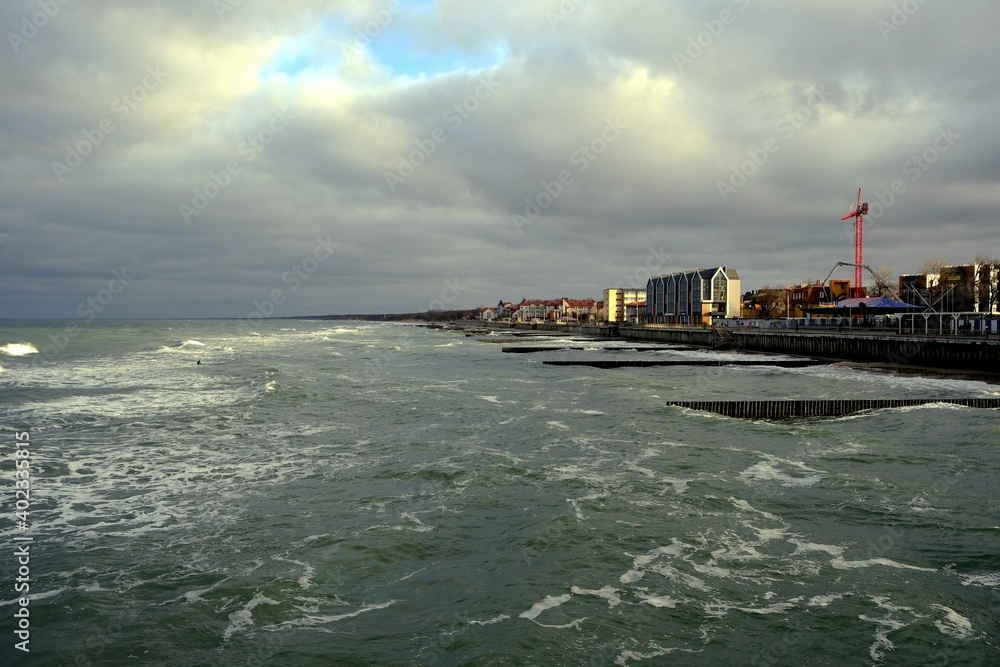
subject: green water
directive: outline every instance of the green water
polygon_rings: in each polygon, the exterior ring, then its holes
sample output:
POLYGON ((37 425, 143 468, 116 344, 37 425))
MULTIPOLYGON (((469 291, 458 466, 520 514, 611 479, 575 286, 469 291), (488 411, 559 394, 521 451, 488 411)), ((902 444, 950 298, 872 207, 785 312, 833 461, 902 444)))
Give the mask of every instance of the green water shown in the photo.
MULTIPOLYGON (((38 354, 0 354, 0 407, 3 417, 1 576, 8 583, 0 600, 2 664, 69 665, 1000 665, 1000 518, 998 512, 1000 413, 938 405, 811 421, 748 422, 663 406, 666 400, 749 398, 898 398, 998 396, 998 386, 978 382, 869 373, 847 368, 683 367, 606 370, 541 365, 543 359, 638 354, 599 349, 514 355, 462 335, 394 324, 267 322, 248 332, 233 322, 93 322, 57 346, 62 322, 5 322, 0 327, 0 345, 30 343, 38 354), (15 649, 14 536, 31 535, 30 655, 15 649), (29 531, 14 525, 14 432, 30 432, 32 495, 29 531)), ((642 352, 682 360, 712 352, 642 352)))

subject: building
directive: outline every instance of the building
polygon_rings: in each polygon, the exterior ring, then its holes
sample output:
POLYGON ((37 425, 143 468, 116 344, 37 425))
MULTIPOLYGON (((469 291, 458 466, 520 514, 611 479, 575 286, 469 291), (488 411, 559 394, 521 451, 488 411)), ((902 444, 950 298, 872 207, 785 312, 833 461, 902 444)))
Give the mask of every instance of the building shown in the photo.
POLYGON ((583 323, 596 321, 599 314, 595 300, 591 299, 571 299, 563 298, 561 305, 561 313, 562 319, 568 320, 572 320, 583 323))
POLYGON ((992 263, 942 266, 937 274, 908 274, 899 276, 899 296, 903 301, 928 307, 935 312, 969 312, 996 313, 1000 312, 998 276, 998 267, 992 263))
POLYGON ((640 300, 630 301, 625 302, 625 322, 632 324, 645 324, 645 300, 644 298, 640 300))
POLYGON ((522 299, 522 301, 513 308, 517 309, 511 315, 512 319, 523 322, 529 322, 539 320, 555 320, 560 318, 562 314, 562 299, 550 300, 532 300, 522 299))
POLYGON ((734 318, 740 316, 741 302, 740 281, 737 271, 726 266, 709 269, 697 269, 652 277, 647 281, 646 298, 646 324, 664 324, 694 326, 709 325, 713 318, 734 318))
POLYGON ((898 296, 903 302, 918 305, 925 305, 930 303, 932 298, 932 293, 938 284, 938 275, 934 274, 905 274, 898 277, 898 296))
POLYGON ((628 308, 631 303, 633 312, 639 303, 645 305, 646 297, 646 289, 635 289, 609 288, 604 290, 604 307, 600 316, 602 321, 610 323, 621 323, 626 322, 637 323, 640 317, 638 313, 634 312, 630 318, 628 308))

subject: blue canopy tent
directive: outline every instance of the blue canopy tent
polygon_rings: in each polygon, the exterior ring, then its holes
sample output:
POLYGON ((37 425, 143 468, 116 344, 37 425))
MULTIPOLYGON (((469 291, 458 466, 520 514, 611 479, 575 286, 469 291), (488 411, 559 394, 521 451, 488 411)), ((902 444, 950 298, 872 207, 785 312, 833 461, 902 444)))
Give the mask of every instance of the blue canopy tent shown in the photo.
POLYGON ((883 316, 892 314, 921 313, 925 311, 925 307, 907 303, 887 297, 865 297, 861 298, 850 298, 842 300, 834 305, 809 308, 804 311, 815 317, 848 317, 852 323, 855 317, 860 317, 866 320, 873 316, 883 316))
MULTIPOLYGON (((838 302, 836 306, 821 310, 835 314, 846 314, 860 311, 869 314, 885 314, 905 312, 924 312, 925 306, 909 304, 887 297, 865 297, 863 298, 851 298, 838 302)), ((810 309, 814 311, 821 309, 810 309)))

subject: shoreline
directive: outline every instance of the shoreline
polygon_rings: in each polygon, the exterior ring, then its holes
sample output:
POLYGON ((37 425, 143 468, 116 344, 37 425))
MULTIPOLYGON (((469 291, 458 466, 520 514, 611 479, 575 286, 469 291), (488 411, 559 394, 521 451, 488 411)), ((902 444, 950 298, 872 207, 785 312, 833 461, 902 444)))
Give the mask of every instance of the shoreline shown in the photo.
POLYGON ((453 322, 446 328, 472 335, 497 331, 508 332, 518 337, 562 335, 582 336, 602 340, 690 345, 708 350, 716 349, 768 353, 823 360, 867 370, 941 377, 957 377, 980 380, 994 384, 1000 383, 1000 339, 925 337, 874 332, 844 333, 833 331, 798 332, 767 330, 730 330, 679 328, 552 325, 523 323, 501 324, 467 320, 453 322))

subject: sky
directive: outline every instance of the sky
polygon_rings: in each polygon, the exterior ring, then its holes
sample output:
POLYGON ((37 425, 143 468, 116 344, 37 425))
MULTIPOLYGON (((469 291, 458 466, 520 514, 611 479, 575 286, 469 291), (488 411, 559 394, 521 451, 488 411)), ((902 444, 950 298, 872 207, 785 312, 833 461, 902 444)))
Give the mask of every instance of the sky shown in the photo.
POLYGON ((400 312, 473 307, 524 298, 600 298, 605 287, 643 287, 648 275, 724 265, 737 269, 745 290, 825 278, 837 261, 853 262, 853 221, 841 222, 861 187, 870 212, 865 221, 865 263, 911 274, 931 256, 959 265, 982 253, 1000 256, 1000 49, 995 48, 1000 6, 995 0, 717 0, 144 0, 5 0, 0 12, 0 318, 197 318, 400 312))

